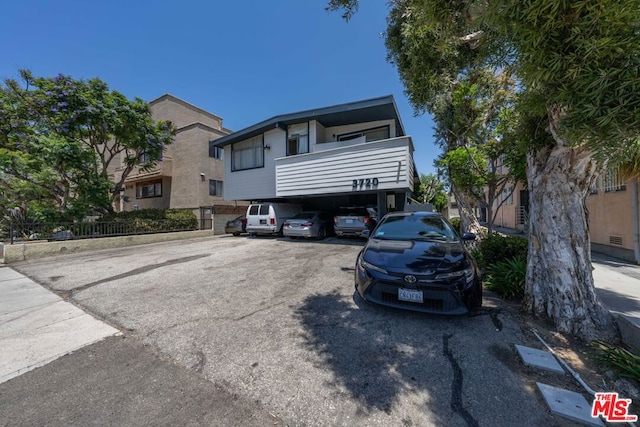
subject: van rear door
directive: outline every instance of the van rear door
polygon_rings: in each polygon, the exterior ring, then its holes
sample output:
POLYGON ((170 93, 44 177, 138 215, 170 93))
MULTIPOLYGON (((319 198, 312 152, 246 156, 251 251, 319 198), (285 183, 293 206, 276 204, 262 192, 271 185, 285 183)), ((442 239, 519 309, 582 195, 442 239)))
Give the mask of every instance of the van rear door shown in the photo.
POLYGON ((270 204, 261 204, 258 215, 260 228, 267 232, 272 232, 275 227, 275 222, 270 219, 274 217, 271 215, 272 211, 270 204))

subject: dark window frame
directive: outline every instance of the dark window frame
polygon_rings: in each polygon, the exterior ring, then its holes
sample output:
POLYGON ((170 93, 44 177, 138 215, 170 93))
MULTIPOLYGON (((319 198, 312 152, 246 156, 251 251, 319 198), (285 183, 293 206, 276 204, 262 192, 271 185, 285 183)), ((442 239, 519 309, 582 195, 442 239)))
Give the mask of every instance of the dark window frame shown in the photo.
MULTIPOLYGON (((247 140, 236 143, 231 145, 231 172, 234 172, 254 169, 265 168, 264 141, 264 134, 260 134, 261 142, 260 141, 262 152, 262 164, 257 166, 250 167, 244 168, 237 168, 235 164, 235 152, 240 151, 249 150, 253 150, 255 155, 256 147, 251 148, 247 148, 240 150, 234 149, 234 146, 245 143, 247 140)), ((254 137, 248 139, 254 139, 254 137)))
POLYGON ((211 180, 210 178, 209 183, 209 195, 212 196, 222 197, 223 196, 224 188, 224 182, 220 180, 211 180), (220 189, 219 191, 219 195, 218 192, 218 184, 220 189))
POLYGON ((149 198, 162 197, 162 186, 163 188, 162 178, 157 180, 149 181, 138 183, 136 183, 135 193, 136 195, 136 199, 144 199, 149 198), (149 186, 153 186, 153 194, 149 195, 148 193, 145 195, 142 189, 146 187, 151 187, 149 186), (159 183, 159 194, 156 194, 156 187, 159 183))
POLYGON ((310 129, 309 122, 306 122, 306 129, 307 127, 306 133, 307 141, 306 152, 297 152, 298 148, 299 140, 300 136, 304 136, 305 134, 298 133, 290 134, 289 131, 289 127, 287 127, 286 134, 286 156, 290 156, 304 154, 308 154, 310 151, 310 129), (292 138, 296 138, 296 152, 292 153, 290 149, 290 142, 292 138))
POLYGON ((209 157, 214 159, 223 160, 224 158, 224 149, 225 148, 214 145, 210 142, 209 151, 209 157))

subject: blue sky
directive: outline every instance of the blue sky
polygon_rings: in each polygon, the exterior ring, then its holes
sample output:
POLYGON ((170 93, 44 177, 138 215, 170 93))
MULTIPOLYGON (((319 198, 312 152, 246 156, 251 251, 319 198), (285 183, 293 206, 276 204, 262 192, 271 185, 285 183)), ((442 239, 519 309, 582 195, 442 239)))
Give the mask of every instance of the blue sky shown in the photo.
POLYGON ((149 1, 65 0, 21 0, 4 2, 0 16, 0 78, 15 77, 19 68, 27 68, 39 76, 50 76, 62 73, 78 78, 100 77, 115 89, 131 98, 136 96, 149 101, 165 93, 170 93, 222 117, 227 128, 238 130, 276 115, 391 94, 395 97, 407 133, 413 137, 416 165, 420 173, 433 173, 433 160, 438 154, 432 138, 433 123, 428 116, 414 117, 395 68, 386 62, 386 52, 381 34, 385 29, 387 8, 384 0, 363 0, 359 11, 348 24, 336 13, 325 13, 326 0, 149 1))

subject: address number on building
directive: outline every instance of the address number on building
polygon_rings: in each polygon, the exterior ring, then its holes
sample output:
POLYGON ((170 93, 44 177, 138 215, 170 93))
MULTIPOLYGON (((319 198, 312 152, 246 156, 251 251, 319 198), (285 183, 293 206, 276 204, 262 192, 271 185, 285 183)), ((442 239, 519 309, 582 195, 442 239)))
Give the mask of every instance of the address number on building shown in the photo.
POLYGON ((361 189, 366 188, 377 187, 379 183, 378 178, 365 178, 361 179, 354 179, 352 182, 352 188, 355 189, 361 189))

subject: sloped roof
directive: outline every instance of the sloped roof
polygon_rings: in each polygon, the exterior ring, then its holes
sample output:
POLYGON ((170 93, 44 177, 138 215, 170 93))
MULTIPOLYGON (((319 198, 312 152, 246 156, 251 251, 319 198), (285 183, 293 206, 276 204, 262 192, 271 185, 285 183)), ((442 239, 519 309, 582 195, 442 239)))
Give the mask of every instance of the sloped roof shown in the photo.
POLYGON ((238 131, 232 134, 218 139, 211 143, 220 147, 245 140, 275 128, 285 129, 289 125, 306 122, 310 120, 316 120, 326 127, 330 127, 349 124, 391 119, 396 121, 396 136, 405 136, 404 131, 393 96, 389 95, 381 97, 325 107, 276 116, 238 131))

